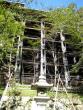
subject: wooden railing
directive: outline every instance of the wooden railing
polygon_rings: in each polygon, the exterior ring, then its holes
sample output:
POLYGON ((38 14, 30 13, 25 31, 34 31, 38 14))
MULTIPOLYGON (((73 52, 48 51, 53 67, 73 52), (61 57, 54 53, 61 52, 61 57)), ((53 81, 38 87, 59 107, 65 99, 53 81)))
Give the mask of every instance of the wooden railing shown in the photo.
MULTIPOLYGON (((39 76, 35 76, 34 78, 34 75, 30 73, 31 74, 28 73, 26 74, 22 74, 21 78, 21 82, 25 84, 32 84, 34 81, 34 83, 37 82, 39 78, 37 77, 39 76)), ((83 78, 82 75, 78 81, 76 76, 70 76, 70 78, 69 85, 72 86, 78 86, 83 85, 83 78)), ((55 76, 53 75, 46 75, 46 79, 49 84, 54 84, 55 80, 55 76)), ((0 85, 5 85, 7 81, 7 77, 3 74, 0 74, 0 85)), ((63 82, 64 83, 65 83, 65 79, 64 75, 61 75, 61 79, 63 82)), ((56 78, 56 83, 58 79, 59 78, 56 78)))
MULTIPOLYGON (((35 78, 33 74, 24 74, 26 75, 22 75, 21 79, 22 77, 22 82, 28 84, 30 84, 34 82, 37 82, 39 78, 37 77, 39 76, 35 76, 35 78)), ((83 85, 83 77, 79 77, 81 78, 78 80, 77 80, 76 76, 70 76, 70 78, 69 85, 72 86, 76 86, 83 85)), ((49 84, 54 84, 55 80, 55 76, 53 75, 48 75, 47 74, 46 79, 49 84)), ((61 75, 61 79, 65 85, 65 79, 64 75, 61 75)), ((58 78, 56 78, 56 83, 58 80, 58 78)))

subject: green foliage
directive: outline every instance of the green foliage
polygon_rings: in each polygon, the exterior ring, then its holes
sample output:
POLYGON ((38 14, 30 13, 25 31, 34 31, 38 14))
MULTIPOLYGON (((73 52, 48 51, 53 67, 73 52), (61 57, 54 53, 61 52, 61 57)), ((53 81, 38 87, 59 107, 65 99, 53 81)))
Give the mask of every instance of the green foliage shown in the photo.
POLYGON ((18 84, 15 84, 17 85, 13 88, 15 89, 10 89, 9 92, 10 96, 13 96, 13 94, 16 94, 16 96, 26 96, 33 97, 37 95, 37 91, 35 90, 31 90, 30 86, 29 88, 27 84, 27 86, 23 85, 22 86, 18 86, 18 84))
POLYGON ((80 70, 81 69, 83 68, 83 55, 81 53, 82 57, 81 55, 80 58, 78 62, 77 64, 76 62, 76 64, 71 67, 73 67, 71 71, 73 73, 78 73, 80 70))
POLYGON ((34 40, 36 41, 32 40, 28 40, 29 45, 30 45, 34 48, 35 46, 35 48, 39 46, 40 42, 40 40, 34 40))
POLYGON ((21 94, 20 90, 17 88, 15 78, 11 78, 10 82, 9 80, 10 88, 11 89, 9 89, 7 94, 10 96, 20 96, 21 94))
POLYGON ((17 97, 12 96, 14 97, 10 97, 6 100, 8 101, 4 101, 1 107, 2 110, 6 109, 7 110, 14 110, 19 106, 21 106, 21 97, 19 97, 15 96, 17 97))
POLYGON ((32 90, 30 86, 26 85, 21 84, 23 85, 16 83, 16 82, 14 78, 13 77, 10 81, 10 87, 7 92, 7 95, 11 97, 12 96, 26 96, 33 97, 37 95, 37 91, 36 90, 32 90))
MULTIPOLYGON (((12 49, 13 51, 13 41, 12 39, 16 37, 18 35, 23 36, 24 27, 23 26, 21 22, 26 21, 24 20, 41 21, 41 19, 43 19, 48 22, 51 22, 52 25, 51 28, 47 28, 46 26, 47 31, 49 30, 50 31, 46 33, 46 37, 47 35, 48 37, 54 35, 54 34, 62 29, 65 32, 63 33, 67 33, 71 35, 67 42, 66 43, 70 44, 71 48, 73 48, 74 52, 79 51, 81 53, 82 53, 82 51, 83 45, 82 47, 81 43, 83 40, 83 21, 83 8, 77 9, 76 5, 74 4, 70 4, 68 7, 64 8, 58 8, 54 10, 50 10, 49 12, 38 11, 29 9, 23 7, 18 3, 3 3, 5 2, 1 3, 0 1, 0 62, 2 63, 4 58, 9 54, 12 49), (77 45, 78 44, 80 45, 77 45)), ((40 41, 33 42, 32 40, 28 40, 29 44, 33 47, 37 47, 39 45, 40 41)), ((81 59, 81 54, 79 56, 80 58, 79 63, 81 59)), ((76 66, 74 65, 74 67, 78 67, 76 66)), ((32 0, 29 1, 32 2, 32 0)), ((35 25, 34 29, 36 27, 35 25)))
POLYGON ((3 88, 0 84, 0 94, 1 96, 4 90, 4 86, 3 88))
POLYGON ((55 92, 49 91, 47 91, 47 95, 51 98, 54 98, 55 96, 55 92))
POLYGON ((73 8, 69 7, 65 8, 58 8, 54 10, 47 13, 47 20, 48 20, 54 24, 54 27, 55 31, 62 29, 65 31, 69 31, 70 33, 75 32, 77 31, 78 23, 80 22, 80 18, 78 13, 75 11, 77 9, 74 10, 73 8))
POLYGON ((66 8, 58 8, 54 10, 50 11, 47 13, 47 17, 46 19, 53 24, 53 28, 51 30, 51 34, 55 34, 53 33, 60 31, 62 29, 64 33, 69 33, 67 34, 72 35, 70 37, 65 43, 70 45, 73 50, 72 54, 73 53, 74 55, 74 52, 78 52, 80 53, 79 56, 79 62, 73 66, 71 67, 74 69, 70 70, 76 73, 80 70, 80 65, 82 65, 83 67, 83 62, 81 53, 83 53, 83 49, 82 51, 83 46, 82 44, 83 40, 82 35, 83 37, 83 16, 82 11, 83 13, 83 8, 77 9, 75 4, 71 4, 66 8))
POLYGON ((8 61, 8 57, 10 53, 14 54, 16 49, 13 48, 13 46, 14 40, 17 35, 20 35, 22 39, 23 35, 24 28, 21 22, 15 20, 15 17, 16 13, 12 13, 10 9, 9 11, 9 8, 6 8, 4 4, 3 6, 3 2, 0 2, 0 66, 1 64, 0 69, 2 69, 3 64, 5 66, 6 65, 8 61))
MULTIPOLYGON (((65 92, 58 92, 57 95, 58 100, 59 99, 66 98, 64 99, 69 99, 70 97, 70 100, 75 100, 73 99, 77 100, 79 99, 79 100, 83 102, 83 93, 71 93, 71 92, 66 94, 65 92)), ((50 98, 54 99, 56 95, 56 92, 48 91, 47 93, 49 97, 52 97, 50 98)))

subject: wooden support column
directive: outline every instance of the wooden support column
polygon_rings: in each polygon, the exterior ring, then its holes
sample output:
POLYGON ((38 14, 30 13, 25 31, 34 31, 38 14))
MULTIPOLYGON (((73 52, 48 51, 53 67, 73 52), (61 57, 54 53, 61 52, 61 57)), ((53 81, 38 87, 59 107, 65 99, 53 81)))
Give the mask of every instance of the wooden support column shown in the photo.
POLYGON ((63 31, 61 29, 60 35, 61 41, 61 45, 63 56, 63 60, 64 68, 65 80, 65 86, 68 87, 68 82, 70 78, 68 68, 68 63, 67 59, 65 55, 66 51, 66 46, 64 44, 65 38, 63 34, 63 31))

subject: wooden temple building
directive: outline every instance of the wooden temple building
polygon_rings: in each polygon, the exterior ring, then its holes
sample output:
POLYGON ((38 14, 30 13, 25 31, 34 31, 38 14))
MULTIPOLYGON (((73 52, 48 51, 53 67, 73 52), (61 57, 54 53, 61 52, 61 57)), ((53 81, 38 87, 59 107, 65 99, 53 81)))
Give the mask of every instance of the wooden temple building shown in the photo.
MULTIPOLYGON (((16 56, 13 61, 13 63, 15 66, 14 74, 16 78, 16 82, 17 81, 21 83, 28 84, 36 83, 39 79, 39 77, 42 70, 46 79, 45 80, 50 84, 56 84, 57 80, 59 74, 66 84, 66 86, 68 85, 68 81, 71 79, 70 72, 71 69, 73 64, 76 64, 79 60, 79 52, 76 52, 67 41, 70 37, 71 36, 67 33, 64 33, 63 30, 60 30, 60 31, 51 33, 52 29, 52 23, 50 23, 43 18, 45 18, 45 14, 43 15, 42 13, 47 13, 45 12, 35 10, 27 9, 18 4, 16 5, 19 5, 17 11, 17 15, 24 16, 24 18, 22 17, 24 24, 24 32, 23 32, 25 37, 22 39, 21 40, 21 36, 17 36, 16 40, 17 44, 17 45, 13 47, 17 48, 17 52, 16 56)), ((12 4, 8 3, 8 6, 10 6, 11 11, 15 11, 13 6, 13 10, 12 10, 11 5, 12 4)), ((16 16, 15 19, 19 21, 19 16, 16 16)), ((4 79, 2 75, 0 75, 0 76, 2 80, 4 79)), ((7 7, 8 9, 7 5, 3 5, 7 7)))
POLYGON ((61 32, 58 32, 51 36, 47 36, 47 32, 48 34, 51 26, 51 24, 50 23, 42 21, 36 21, 38 22, 32 21, 28 21, 28 19, 25 23, 25 29, 24 33, 25 37, 21 42, 19 37, 18 40, 18 45, 17 54, 18 52, 16 59, 16 66, 15 70, 16 76, 16 80, 20 82, 21 83, 29 84, 36 83, 39 79, 39 78, 41 71, 43 71, 46 78, 46 81, 50 84, 56 84, 57 82, 58 75, 60 74, 62 79, 64 80, 64 84, 65 82, 67 86, 68 85, 68 81, 70 81, 70 70, 73 64, 75 64, 79 59, 78 54, 73 54, 73 50, 70 46, 70 45, 65 43, 66 41, 69 37, 69 35, 65 33, 63 33, 62 29, 61 32), (38 28, 34 28, 37 24, 38 28), (48 29, 48 30, 45 29, 49 28, 48 29), (43 70, 40 69, 44 68, 43 69, 43 70), (43 58, 43 62, 42 60, 43 58))

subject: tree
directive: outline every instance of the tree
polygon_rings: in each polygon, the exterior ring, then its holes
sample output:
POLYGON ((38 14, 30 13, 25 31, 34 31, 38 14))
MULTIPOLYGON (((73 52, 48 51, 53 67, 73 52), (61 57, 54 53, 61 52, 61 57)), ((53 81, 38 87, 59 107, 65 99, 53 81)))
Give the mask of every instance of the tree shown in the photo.
MULTIPOLYGON (((8 60, 8 58, 9 54, 15 52, 15 48, 14 50, 13 45, 14 40, 13 39, 18 35, 20 35, 22 38, 23 34, 23 27, 22 23, 15 20, 15 13, 12 13, 11 10, 7 9, 1 4, 0 7, 0 65, 2 65, 6 66, 4 65, 7 64, 8 60)), ((2 66, 0 68, 1 70, 2 68, 2 66)))
POLYGON ((78 67, 77 71, 73 71, 75 72, 73 73, 78 72, 80 65, 83 64, 83 59, 82 61, 83 57, 82 59, 83 49, 82 50, 83 46, 83 39, 82 35, 83 37, 83 31, 82 33, 83 27, 83 15, 82 17, 83 8, 78 9, 75 7, 78 7, 74 4, 70 4, 68 7, 64 8, 58 8, 54 10, 49 11, 47 14, 47 16, 46 20, 47 20, 53 24, 53 28, 51 30, 51 34, 55 34, 53 33, 60 31, 62 29, 64 32, 69 34, 70 36, 70 37, 65 43, 71 46, 72 49, 73 47, 73 53, 72 51, 73 55, 75 52, 80 53, 78 56, 79 56, 79 60, 78 63, 73 66, 73 70, 75 70, 76 67, 78 67))

